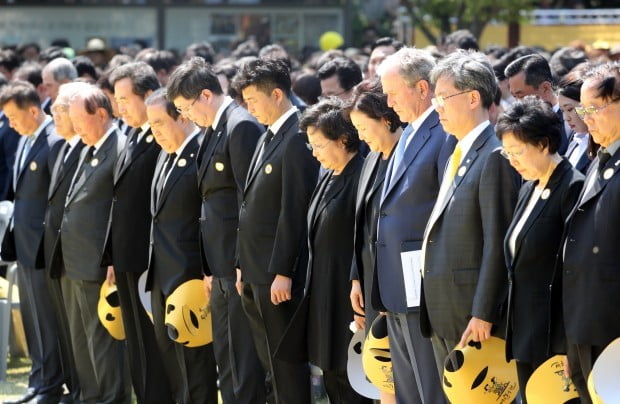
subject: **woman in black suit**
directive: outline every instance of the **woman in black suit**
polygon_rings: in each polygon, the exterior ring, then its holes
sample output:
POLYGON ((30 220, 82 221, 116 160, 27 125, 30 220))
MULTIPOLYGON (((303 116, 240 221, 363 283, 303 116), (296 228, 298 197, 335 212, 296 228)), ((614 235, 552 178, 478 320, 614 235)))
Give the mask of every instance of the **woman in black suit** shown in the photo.
POLYGON ((501 139, 503 148, 502 153, 527 182, 521 188, 514 216, 504 241, 505 258, 508 269, 509 287, 506 355, 507 359, 516 359, 519 382, 523 393, 529 378, 535 369, 551 356, 548 341, 552 312, 551 286, 557 258, 562 249, 561 242, 565 221, 576 202, 583 184, 583 175, 557 153, 562 135, 560 120, 549 105, 536 97, 526 97, 511 106, 499 119, 496 128, 497 135, 501 139))
POLYGON ((325 170, 321 176, 311 199, 307 216, 307 238, 309 257, 303 299, 285 334, 278 350, 279 355, 286 350, 287 341, 305 339, 307 348, 305 354, 307 360, 322 370, 325 387, 331 403, 360 403, 368 401, 351 389, 346 372, 348 346, 351 336, 349 324, 353 314, 348 297, 350 264, 353 253, 354 205, 358 181, 363 159, 358 152, 360 142, 354 127, 343 115, 343 102, 334 96, 309 107, 304 113, 300 122, 300 128, 307 133, 309 149, 325 170))

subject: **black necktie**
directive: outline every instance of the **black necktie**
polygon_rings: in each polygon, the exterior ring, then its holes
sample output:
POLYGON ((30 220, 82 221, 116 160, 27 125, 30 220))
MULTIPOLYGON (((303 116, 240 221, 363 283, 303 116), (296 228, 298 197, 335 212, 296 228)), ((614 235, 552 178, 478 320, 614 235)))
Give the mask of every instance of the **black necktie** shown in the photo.
POLYGON ((87 151, 81 165, 74 176, 67 196, 71 195, 73 193, 75 185, 78 181, 80 177, 84 174, 85 167, 91 162, 96 150, 94 146, 90 146, 87 151))
POLYGON ((611 158, 611 154, 606 150, 601 148, 598 152, 599 164, 598 169, 600 174, 600 172, 602 172, 606 164, 609 160, 611 158))
POLYGON ((274 136, 273 132, 270 130, 268 130, 265 135, 264 139, 260 147, 258 155, 253 168, 253 172, 254 172, 259 169, 260 165, 261 166, 266 147, 273 138, 274 136))
POLYGON ((168 154, 161 171, 156 188, 156 197, 157 197, 156 201, 158 201, 159 197, 163 191, 165 185, 166 179, 173 166, 173 163, 177 155, 176 153, 168 154))

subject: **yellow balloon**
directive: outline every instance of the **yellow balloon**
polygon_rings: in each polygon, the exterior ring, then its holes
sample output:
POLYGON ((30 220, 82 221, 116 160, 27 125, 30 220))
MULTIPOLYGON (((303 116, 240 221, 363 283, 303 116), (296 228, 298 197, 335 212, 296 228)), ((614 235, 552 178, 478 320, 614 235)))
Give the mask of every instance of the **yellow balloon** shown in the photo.
POLYGON ((333 31, 327 31, 321 35, 319 41, 319 45, 321 50, 326 51, 338 48, 344 44, 344 40, 341 34, 337 32, 333 31))

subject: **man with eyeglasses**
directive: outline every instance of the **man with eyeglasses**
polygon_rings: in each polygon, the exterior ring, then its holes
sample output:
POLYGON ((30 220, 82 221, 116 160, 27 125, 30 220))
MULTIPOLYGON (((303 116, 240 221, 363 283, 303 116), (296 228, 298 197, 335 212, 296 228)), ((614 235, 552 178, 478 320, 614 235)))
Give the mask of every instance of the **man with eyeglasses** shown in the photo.
POLYGON ((386 58, 380 66, 378 72, 388 104, 398 115, 401 121, 410 123, 403 132, 389 161, 381 194, 376 247, 376 262, 377 284, 379 300, 372 303, 376 311, 387 312, 387 319, 395 387, 396 398, 398 403, 441 403, 445 402, 440 380, 434 372, 434 358, 431 343, 420 334, 419 316, 420 266, 410 265, 401 258, 403 253, 418 259, 421 250, 424 230, 439 190, 440 180, 447 156, 452 152, 453 143, 441 126, 437 114, 432 107, 433 87, 430 82, 430 72, 436 63, 428 52, 411 48, 404 48, 386 58))
POLYGON ((431 339, 435 353, 438 375, 443 375, 445 359, 457 344, 463 346, 468 340, 485 341, 493 335, 503 335, 504 329, 500 325, 504 317, 502 310, 507 295, 507 281, 503 247, 503 239, 511 221, 521 180, 501 153, 500 143, 489 120, 489 109, 496 93, 497 85, 492 68, 483 54, 457 51, 439 62, 431 74, 436 96, 433 102, 443 127, 457 138, 458 142, 446 167, 438 197, 425 232, 423 255, 423 297, 421 305, 422 333, 431 339))
POLYGON ((552 106, 562 123, 563 136, 562 137, 562 142, 558 151, 562 156, 566 152, 572 139, 572 130, 565 124, 558 100, 553 88, 553 80, 550 66, 546 59, 541 55, 537 54, 531 54, 519 58, 510 63, 506 68, 504 73, 508 80, 510 91, 516 99, 521 99, 526 96, 533 95, 538 97, 552 106))
POLYGON ((236 278, 235 263, 238 220, 244 186, 252 157, 263 128, 246 110, 224 94, 217 76, 202 57, 194 57, 179 66, 171 76, 167 86, 167 97, 177 105, 177 111, 205 129, 197 158, 198 180, 202 201, 200 224, 201 241, 200 245, 203 267, 205 292, 211 305, 213 329, 213 349, 218 369, 219 388, 225 403, 248 403, 265 402, 265 375, 258 358, 251 334, 247 332, 249 325, 241 304, 241 299, 235 288, 236 278))
MULTIPOLYGON (((600 353, 611 342, 620 336, 620 317, 617 308, 620 304, 620 266, 617 254, 617 248, 620 234, 620 140, 620 66, 616 61, 592 68, 586 73, 581 90, 581 102, 583 106, 580 111, 594 141, 602 146, 597 157, 593 160, 584 183, 584 187, 576 205, 568 218, 564 238, 562 272, 556 274, 562 285, 564 331, 566 336, 568 361, 571 367, 576 367, 575 373, 587 376, 600 353)), ((572 378, 583 403, 590 403, 586 380, 582 378, 572 378)))

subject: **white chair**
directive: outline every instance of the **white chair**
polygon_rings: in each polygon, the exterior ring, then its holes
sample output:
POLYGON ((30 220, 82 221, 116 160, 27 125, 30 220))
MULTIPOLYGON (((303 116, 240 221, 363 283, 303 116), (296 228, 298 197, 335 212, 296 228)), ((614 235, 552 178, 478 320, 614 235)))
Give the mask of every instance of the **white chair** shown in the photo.
MULTIPOLYGON (((11 311, 14 306, 20 304, 13 301, 14 297, 13 292, 13 285, 16 285, 17 265, 15 262, 10 262, 0 261, 0 265, 7 265, 7 271, 6 276, 8 283, 8 288, 6 298, 0 299, 0 381, 6 380, 7 362, 7 356, 9 344, 9 336, 11 320, 11 311)), ((10 201, 2 201, 0 204, 0 244, 3 239, 4 235, 8 228, 13 212, 13 203, 10 201)))

